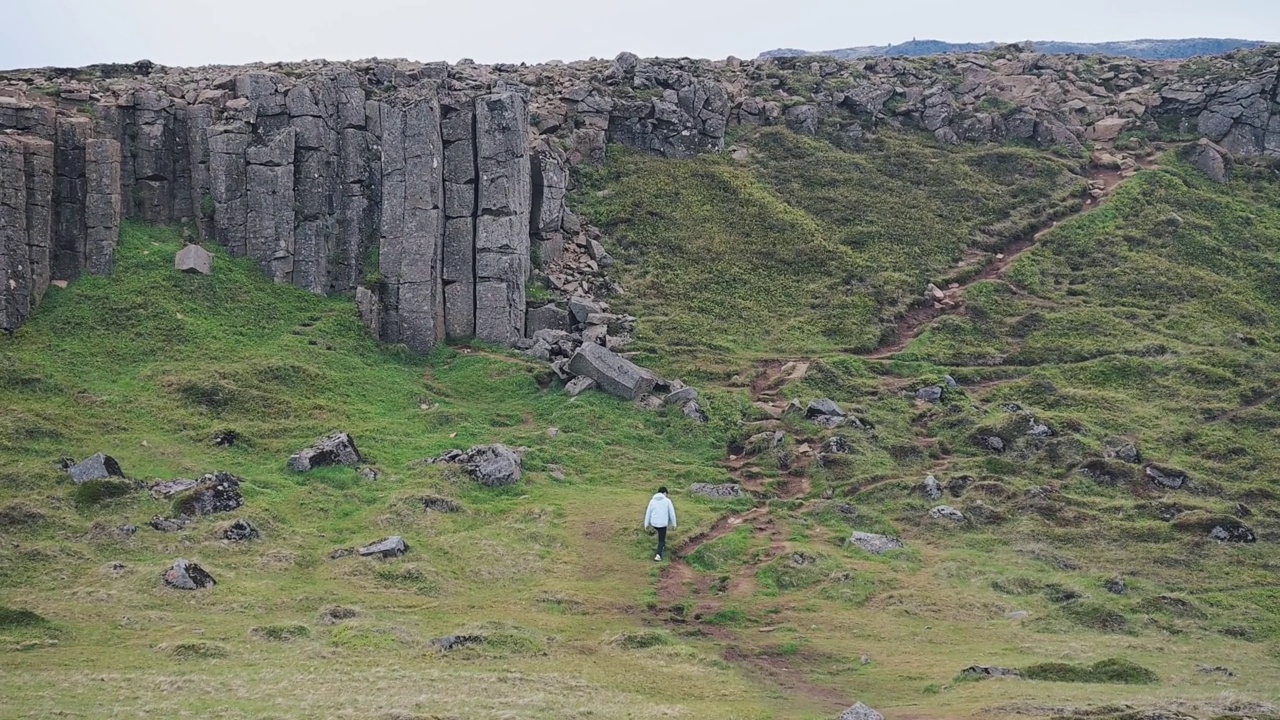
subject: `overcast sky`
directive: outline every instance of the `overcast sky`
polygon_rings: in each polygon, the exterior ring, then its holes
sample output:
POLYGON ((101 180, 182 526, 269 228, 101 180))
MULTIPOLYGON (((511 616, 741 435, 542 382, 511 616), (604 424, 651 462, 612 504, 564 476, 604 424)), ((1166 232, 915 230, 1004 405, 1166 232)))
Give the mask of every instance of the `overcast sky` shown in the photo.
POLYGON ((646 56, 721 58, 731 55, 746 58, 779 46, 823 50, 860 45, 880 45, 918 38, 962 42, 1040 39, 1088 41, 1189 37, 1228 37, 1265 40, 1280 40, 1280 2, 1273 0, 1076 0, 1037 3, 1024 0, 653 0, 295 0, 0 0, 0 68, 68 66, 147 59, 166 65, 231 64, 262 60, 393 58, 526 62, 611 57, 625 49, 646 56))

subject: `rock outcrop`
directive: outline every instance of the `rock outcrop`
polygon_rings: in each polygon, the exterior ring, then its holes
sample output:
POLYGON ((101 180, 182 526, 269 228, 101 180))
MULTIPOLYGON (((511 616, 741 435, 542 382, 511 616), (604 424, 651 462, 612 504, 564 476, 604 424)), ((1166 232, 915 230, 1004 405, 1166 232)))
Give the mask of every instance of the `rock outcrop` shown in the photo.
POLYGON ((52 279, 70 280, 81 272, 108 273, 122 216, 158 223, 191 220, 203 242, 218 242, 232 255, 252 257, 272 279, 323 294, 358 294, 362 316, 380 338, 424 352, 442 339, 475 337, 507 345, 540 329, 565 329, 563 310, 526 313, 525 285, 542 281, 563 299, 612 291, 601 270, 611 262, 593 230, 563 204, 579 166, 600 162, 609 143, 675 158, 722 150, 729 128, 784 125, 799 133, 832 132, 851 143, 883 126, 926 130, 945 143, 1021 141, 1076 152, 1086 143, 1121 143, 1128 133, 1195 132, 1214 145, 1199 145, 1193 161, 1212 176, 1223 177, 1234 158, 1280 157, 1280 51, 1273 45, 1190 62, 1043 54, 1017 45, 976 52, 915 58, 836 59, 803 56, 742 60, 641 59, 627 52, 612 60, 530 66, 376 60, 258 64, 238 67, 167 68, 150 63, 0 72, 0 329, 12 330, 25 321, 52 279))

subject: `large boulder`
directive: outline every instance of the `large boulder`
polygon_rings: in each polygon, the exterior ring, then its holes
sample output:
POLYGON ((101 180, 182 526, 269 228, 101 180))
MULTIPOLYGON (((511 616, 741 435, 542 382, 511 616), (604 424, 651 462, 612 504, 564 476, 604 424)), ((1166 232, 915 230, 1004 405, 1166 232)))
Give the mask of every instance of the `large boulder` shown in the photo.
POLYGON ((516 484, 521 478, 524 448, 512 448, 502 444, 474 446, 467 450, 452 450, 442 455, 423 461, 429 464, 452 464, 463 465, 471 477, 486 487, 502 487, 516 484))
POLYGON ((898 538, 872 533, 854 531, 845 544, 860 548, 867 552, 878 555, 896 549, 900 549, 906 546, 898 538))
POLYGON ((257 539, 259 535, 258 531, 246 520, 242 519, 238 519, 224 530, 223 535, 225 539, 234 542, 239 542, 257 539))
POLYGON ((183 559, 178 559, 163 575, 164 584, 175 589, 188 590, 196 590, 211 587, 217 583, 212 575, 196 564, 183 559))
POLYGON ((1170 489, 1181 489, 1189 480, 1188 475, 1183 471, 1151 464, 1144 469, 1144 474, 1146 478, 1159 487, 1170 489))
POLYGON ((189 244, 175 254, 175 269, 184 273, 209 275, 212 271, 212 255, 199 245, 189 244))
POLYGON ((539 307, 529 308, 526 312, 526 333, 530 338, 534 338, 537 332, 543 330, 566 331, 571 327, 569 311, 552 304, 539 307))
POLYGON ((691 494, 711 499, 736 499, 744 497, 746 494, 740 485, 732 483, 722 484, 695 483, 688 488, 691 494))
POLYGON ((575 375, 588 377, 596 381, 601 390, 630 401, 651 391, 658 380, 651 372, 642 368, 599 345, 588 343, 578 348, 568 366, 568 371, 575 375))
POLYGON ((404 555, 410 549, 401 536, 391 536, 362 547, 357 551, 360 556, 377 556, 385 558, 392 558, 404 555))
POLYGON ((125 478, 118 461, 111 457, 100 452, 68 468, 68 472, 73 482, 77 484, 106 479, 113 477, 125 478))
POLYGON ((288 469, 295 472, 305 472, 318 467, 338 465, 357 465, 362 462, 362 458, 349 434, 342 432, 336 432, 319 440, 310 447, 302 450, 290 457, 288 461, 288 469))
POLYGON ((1184 149, 1183 153, 1188 162, 1216 183, 1225 184, 1230 180, 1232 165, 1231 154, 1226 150, 1204 137, 1196 143, 1189 145, 1184 149))
POLYGON ((929 516, 934 519, 945 520, 955 522, 963 522, 965 519, 964 515, 958 510, 948 505, 941 505, 933 508, 929 511, 929 516))

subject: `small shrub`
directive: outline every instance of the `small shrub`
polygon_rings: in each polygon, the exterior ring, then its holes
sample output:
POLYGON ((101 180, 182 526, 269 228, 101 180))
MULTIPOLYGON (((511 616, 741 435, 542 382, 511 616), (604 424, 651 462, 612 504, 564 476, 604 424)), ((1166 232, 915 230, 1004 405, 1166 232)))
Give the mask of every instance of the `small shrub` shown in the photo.
POLYGON ((712 625, 731 627, 735 627, 748 624, 750 620, 746 614, 742 611, 737 609, 723 609, 704 619, 705 623, 712 625))
POLYGON ((650 631, 630 632, 623 633, 610 640, 610 644, 625 649, 645 649, 670 644, 671 640, 670 636, 664 632, 649 630, 650 631))
POLYGON ((1057 663, 1042 663, 1021 670, 1025 679, 1060 682, 1123 684, 1154 684, 1159 682, 1158 676, 1147 668, 1122 659, 1108 658, 1088 666, 1079 664, 1057 663))
POLYGON ((258 640, 271 641, 289 641, 310 637, 310 630, 306 625, 296 624, 274 624, 254 627, 249 630, 250 636, 258 640))
POLYGON ((205 641, 190 641, 160 646, 160 650, 169 656, 180 659, 214 659, 227 657, 230 653, 226 646, 216 643, 205 641))
POLYGON ((1084 627, 1104 632, 1115 633, 1123 633, 1129 630, 1128 616, 1095 603, 1073 602, 1063 606, 1063 611, 1073 622, 1084 627))
POLYGON ((47 627, 51 624, 46 618, 34 612, 23 609, 18 609, 0 606, 0 628, 6 629, 47 627))

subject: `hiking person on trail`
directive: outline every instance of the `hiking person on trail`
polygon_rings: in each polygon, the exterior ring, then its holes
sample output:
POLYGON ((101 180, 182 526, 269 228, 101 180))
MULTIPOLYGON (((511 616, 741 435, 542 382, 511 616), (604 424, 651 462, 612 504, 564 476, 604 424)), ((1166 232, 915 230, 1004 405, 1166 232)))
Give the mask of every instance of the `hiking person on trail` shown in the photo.
POLYGON ((654 560, 661 561, 665 550, 666 536, 668 528, 675 528, 677 524, 674 506, 667 495, 668 489, 664 486, 659 488, 657 493, 651 498, 646 511, 644 526, 647 532, 651 527, 657 531, 657 548, 654 560))

